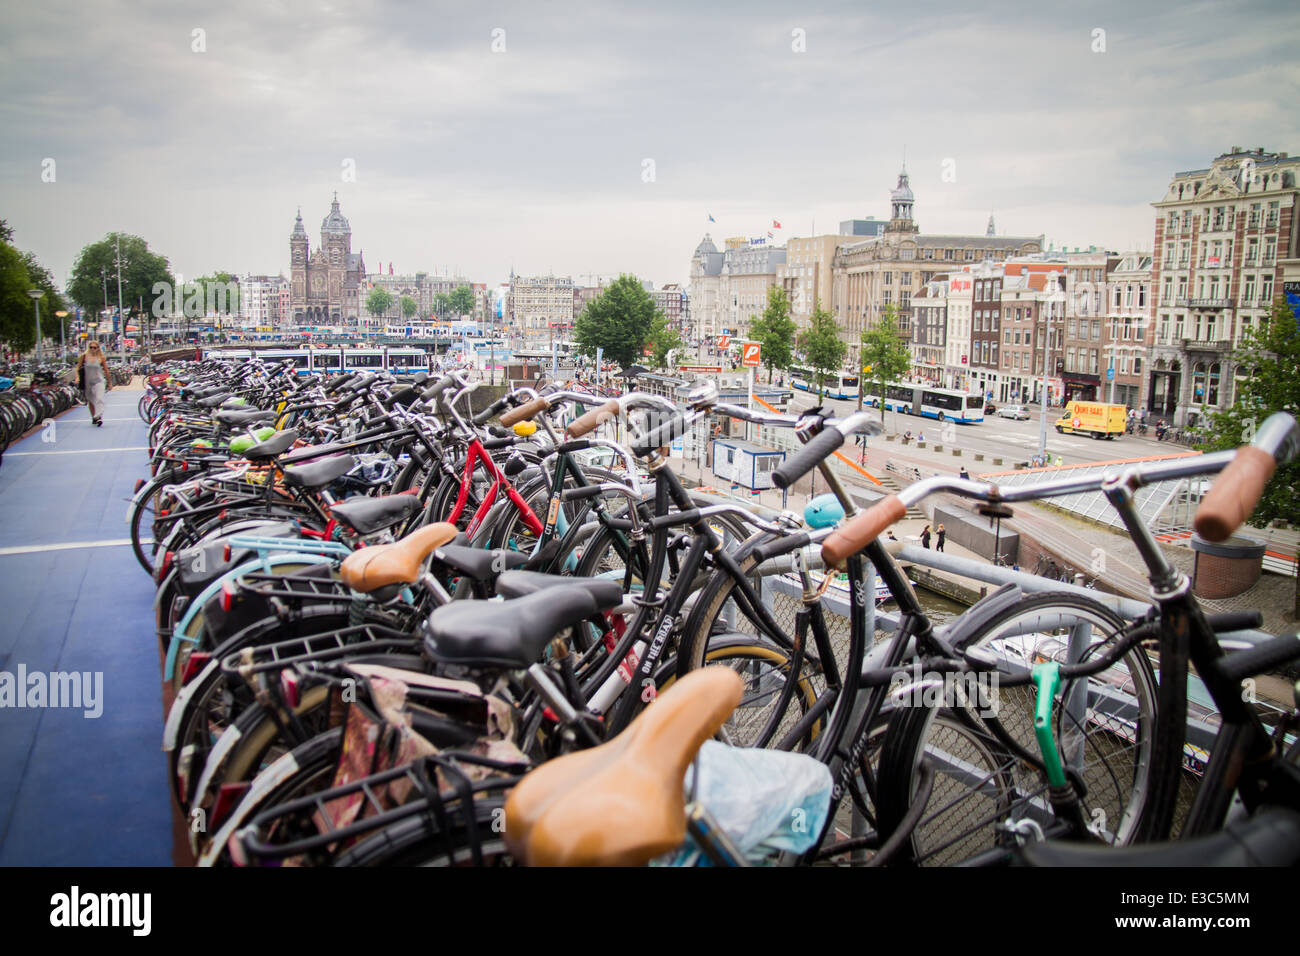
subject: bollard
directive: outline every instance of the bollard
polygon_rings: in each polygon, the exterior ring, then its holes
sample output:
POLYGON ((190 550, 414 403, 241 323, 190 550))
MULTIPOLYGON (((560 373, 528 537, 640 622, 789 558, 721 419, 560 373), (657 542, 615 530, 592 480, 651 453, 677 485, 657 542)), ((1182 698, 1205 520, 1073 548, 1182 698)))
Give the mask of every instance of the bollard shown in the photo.
POLYGON ((984 461, 985 457, 983 453, 976 453, 973 458, 977 461, 984 461))
POLYGON ((998 457, 994 457, 992 461, 993 464, 998 466, 1003 465, 1003 459, 998 457))
POLYGON ((960 448, 954 448, 952 451, 952 455, 955 457, 959 457, 963 454, 960 448))
POLYGON ((926 447, 926 443, 922 441, 918 441, 916 447, 919 449, 923 449, 926 447))
POLYGON ((939 444, 934 445, 934 450, 937 452, 942 452, 943 450, 943 446, 939 444))

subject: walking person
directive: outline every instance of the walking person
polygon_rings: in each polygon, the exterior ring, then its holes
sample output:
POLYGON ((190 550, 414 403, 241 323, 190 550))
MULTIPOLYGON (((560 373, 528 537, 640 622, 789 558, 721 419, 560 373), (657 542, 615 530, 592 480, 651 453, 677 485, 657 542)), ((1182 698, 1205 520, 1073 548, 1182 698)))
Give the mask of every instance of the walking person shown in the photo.
POLYGON ((930 549, 931 535, 930 525, 927 524, 921 533, 920 538, 923 548, 930 549))
POLYGON ((93 425, 102 428, 102 414, 106 392, 111 389, 107 360, 98 341, 91 340, 78 362, 78 380, 85 394, 93 425))
POLYGON ((939 552, 943 552, 946 538, 946 531, 943 524, 939 524, 937 528, 936 543, 935 551, 939 552))

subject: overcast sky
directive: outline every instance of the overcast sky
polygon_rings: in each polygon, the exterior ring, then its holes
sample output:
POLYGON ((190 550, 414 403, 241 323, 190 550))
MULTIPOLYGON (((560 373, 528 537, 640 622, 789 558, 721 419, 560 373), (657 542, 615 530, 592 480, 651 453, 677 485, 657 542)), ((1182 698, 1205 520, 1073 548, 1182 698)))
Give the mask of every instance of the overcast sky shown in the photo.
POLYGON ((1232 145, 1300 152, 1299 4, 1283 2, 1026 3, 1022 2, 782 3, 329 3, 316 0, 235 0, 218 5, 154 2, 41 0, 0 13, 0 219, 64 281, 81 246, 116 228, 141 235, 185 277, 220 269, 274 274, 288 269, 288 237, 299 205, 314 246, 335 189, 370 269, 392 262, 398 272, 458 270, 478 281, 503 282, 509 273, 634 274, 659 284, 687 280, 690 254, 701 236, 763 235, 779 219, 783 238, 837 231, 841 219, 889 215, 888 199, 905 152, 922 232, 982 234, 992 209, 1000 232, 1120 250, 1152 246, 1153 209, 1175 171, 1201 167, 1232 145), (44 160, 54 159, 55 182, 41 182, 44 160))

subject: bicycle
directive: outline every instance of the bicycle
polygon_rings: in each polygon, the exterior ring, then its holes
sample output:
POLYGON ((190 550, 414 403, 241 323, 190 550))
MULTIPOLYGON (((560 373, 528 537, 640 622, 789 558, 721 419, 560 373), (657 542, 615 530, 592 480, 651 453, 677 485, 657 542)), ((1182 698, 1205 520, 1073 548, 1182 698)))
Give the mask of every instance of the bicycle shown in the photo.
MULTIPOLYGON (((1284 786, 1287 771, 1266 760, 1274 746, 1261 721, 1242 701, 1238 682, 1253 666, 1300 655, 1300 643, 1292 637, 1274 638, 1251 650, 1225 656, 1214 634, 1241 625, 1242 614, 1207 619, 1192 595, 1187 577, 1169 563, 1135 508, 1134 492, 1146 483, 1225 471, 1198 511, 1196 529, 1210 540, 1225 540, 1251 512, 1275 466, 1300 453, 1300 430, 1292 417, 1279 412, 1264 423, 1251 446, 1168 462, 1142 463, 1099 477, 1062 478, 1023 490, 935 477, 926 488, 912 488, 880 502, 844 526, 822 546, 829 564, 855 553, 926 495, 941 490, 996 504, 1100 489, 1119 513, 1148 568, 1156 607, 1138 622, 1120 622, 1112 638, 1078 653, 1071 647, 1060 670, 1073 679, 1096 676, 1087 658, 1108 667, 1129 656, 1128 675, 1158 697, 1150 716, 1120 721, 1118 713, 1102 716, 1113 724, 1112 739, 1134 739, 1139 746, 1132 768, 1141 772, 1141 802, 1127 806, 1117 825, 1097 835, 1084 824, 1090 814, 1079 802, 1089 792, 1085 775, 1079 773, 1085 741, 1078 738, 1084 727, 1098 718, 1091 690, 1085 703, 1073 684, 1057 694, 1067 705, 1055 716, 1056 732, 1048 747, 1036 730, 1028 739, 1029 745, 1004 737, 985 719, 999 741, 1023 761, 1043 770, 1053 811, 1040 829, 1078 839, 1099 837, 1109 843, 1124 830, 1137 843, 1168 838, 1177 809, 1187 712, 1186 683, 1189 661, 1195 665, 1224 714, 1223 744, 1216 742, 1205 776, 1181 829, 1188 836, 1204 835, 1222 826, 1234 788, 1249 807, 1259 805, 1269 786, 1284 786), (1158 688, 1150 684, 1155 675, 1139 644, 1156 640, 1161 667, 1158 688), (1063 766, 1054 770, 1048 757, 1053 750, 1067 754, 1063 766), (1044 759, 1031 752, 1041 748, 1044 759)), ((999 672, 1003 687, 1029 685, 1034 656, 1022 657, 1018 667, 1004 657, 955 641, 956 671, 999 672)), ((916 766, 930 749, 927 712, 904 716, 888 766, 916 766)), ((901 806, 910 809, 912 782, 895 782, 901 806)), ((979 862, 1005 861, 1005 845, 974 857, 979 862)), ((1033 704, 1036 729, 1052 721, 1039 710, 1042 689, 1033 704)), ((1043 807, 1024 803, 1020 822, 1042 814, 1043 807)), ((1003 826, 1003 838, 1014 828, 1014 819, 1003 826)))

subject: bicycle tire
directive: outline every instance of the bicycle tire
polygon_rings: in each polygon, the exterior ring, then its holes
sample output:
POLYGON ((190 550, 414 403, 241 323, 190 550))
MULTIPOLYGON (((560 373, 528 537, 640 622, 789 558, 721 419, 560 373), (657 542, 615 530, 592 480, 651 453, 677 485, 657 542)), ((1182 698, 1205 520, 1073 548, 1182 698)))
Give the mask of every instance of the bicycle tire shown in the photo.
MULTIPOLYGON (((1041 772, 1022 758, 991 729, 993 720, 1028 753, 1038 755, 1033 728, 1034 688, 1030 686, 996 688, 996 717, 981 716, 974 705, 898 706, 882 761, 880 790, 882 824, 889 828, 910 809, 921 758, 927 754, 939 767, 929 801, 937 809, 914 829, 903 857, 917 865, 948 865, 983 854, 995 846, 995 827, 1017 812, 1028 818, 1042 817, 1046 782, 1041 772), (950 743, 933 734, 933 722, 941 714, 957 732, 950 743), (971 770, 978 761, 989 771, 982 776, 971 770)), ((1129 648, 1115 667, 1087 680, 1062 681, 1060 698, 1082 693, 1084 717, 1081 728, 1064 706, 1054 707, 1054 733, 1063 761, 1079 772, 1088 790, 1081 802, 1085 818, 1103 840, 1120 846, 1140 839, 1146 817, 1155 810, 1149 800, 1154 782, 1154 749, 1157 745, 1157 688, 1152 665, 1140 645, 1129 648)), ((1094 655, 1122 636, 1127 623, 1099 601, 1068 592, 1045 592, 1028 596, 989 618, 977 631, 960 639, 958 652, 982 644, 1023 666, 1063 652, 1059 622, 1101 630, 1101 639, 1090 640, 1081 660, 1094 655)))

